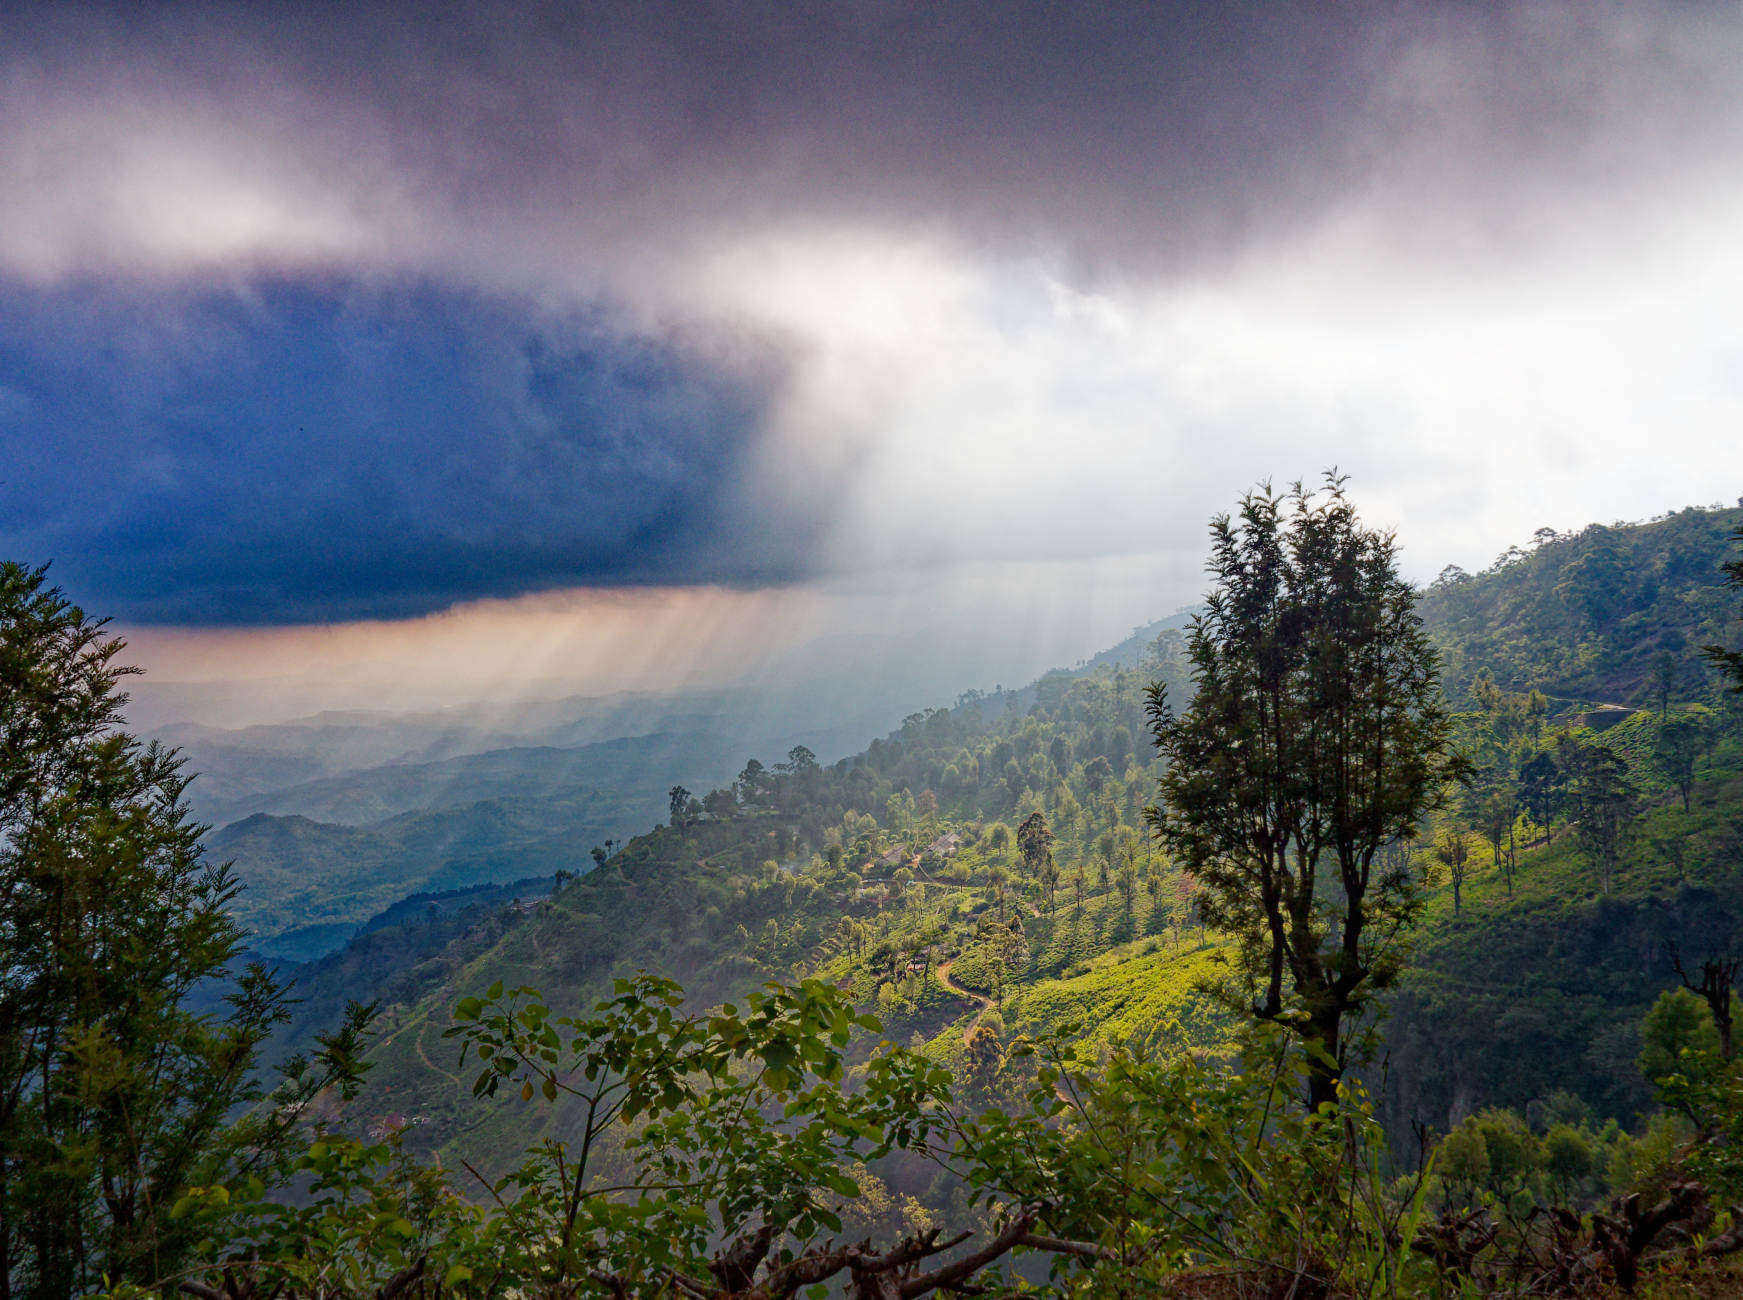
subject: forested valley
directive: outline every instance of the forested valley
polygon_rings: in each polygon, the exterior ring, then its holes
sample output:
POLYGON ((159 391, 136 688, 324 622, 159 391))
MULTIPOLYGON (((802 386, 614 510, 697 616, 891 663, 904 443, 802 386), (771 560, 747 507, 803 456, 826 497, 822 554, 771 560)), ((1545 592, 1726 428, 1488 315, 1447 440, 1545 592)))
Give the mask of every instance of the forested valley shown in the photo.
MULTIPOLYGON (((1475 575, 1451 568, 1420 592, 1398 577, 1392 538, 1365 526, 1337 479, 1317 491, 1255 492, 1213 525, 1206 607, 1142 631, 1082 667, 914 713, 858 754, 825 764, 806 746, 751 758, 718 789, 670 788, 661 825, 587 843, 625 810, 597 791, 551 792, 497 814, 528 853, 522 879, 400 896, 338 949, 301 964, 249 960, 236 879, 186 809, 187 772, 172 753, 124 731, 125 650, 36 571, 10 565, 0 580, 0 790, 8 976, 0 1001, 0 1275, 18 1296, 379 1297, 1196 1296, 1731 1295, 1743 1288, 1743 1077, 1731 1018, 1743 925, 1743 509, 1692 508, 1644 523, 1542 533, 1475 575)), ((402 838, 322 839, 318 850, 415 864, 432 852, 428 820, 402 838)), ((297 905, 263 896, 253 912, 289 926, 297 905)), ((294 842, 281 851, 286 891, 307 868, 294 842)))

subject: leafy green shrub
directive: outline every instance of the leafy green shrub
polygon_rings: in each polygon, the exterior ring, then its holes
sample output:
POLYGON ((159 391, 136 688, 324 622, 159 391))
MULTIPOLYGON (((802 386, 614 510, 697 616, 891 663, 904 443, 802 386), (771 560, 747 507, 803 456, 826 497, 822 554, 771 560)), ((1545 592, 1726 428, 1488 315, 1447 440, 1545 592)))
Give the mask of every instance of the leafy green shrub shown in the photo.
MULTIPOLYGON (((554 1015, 532 989, 493 989, 459 1004, 451 1033, 477 1065, 474 1094, 560 1108, 578 1124, 573 1144, 548 1139, 486 1188, 487 1204, 466 1201, 440 1170, 412 1161, 396 1135, 375 1144, 319 1135, 294 1166, 301 1194, 290 1204, 267 1199, 260 1184, 194 1188, 174 1211, 202 1224, 207 1264, 178 1275, 182 1289, 204 1300, 285 1297, 540 1295, 790 1297, 837 1279, 856 1296, 879 1296, 894 1271, 904 1297, 970 1285, 1013 1285, 1009 1267, 1026 1255, 1051 1260, 1053 1289, 1072 1296, 1134 1295, 1198 1270, 1231 1271, 1266 1289, 1298 1287, 1320 1294, 1407 1294, 1432 1283, 1433 1262, 1408 1248, 1423 1220, 1426 1177, 1387 1182, 1382 1135, 1363 1095, 1346 1091, 1333 1108, 1310 1114, 1300 1103, 1308 1073, 1301 1055, 1272 1034, 1239 1071, 1119 1050, 1093 1073, 1066 1031, 1011 1046, 1009 1065, 1031 1082, 1008 1106, 972 1116, 957 1105, 950 1074, 920 1055, 884 1045, 848 1074, 853 1034, 878 1028, 829 984, 774 985, 708 1014, 685 1012, 677 985, 645 975, 623 982, 587 1016, 554 1015), (907 1160, 943 1170, 962 1190, 944 1200, 967 1230, 945 1235, 936 1214, 891 1181, 907 1160), (848 1225, 890 1239, 877 1249, 837 1244, 848 1225)), ((179 1279, 118 1286, 114 1296, 140 1300, 179 1279)))

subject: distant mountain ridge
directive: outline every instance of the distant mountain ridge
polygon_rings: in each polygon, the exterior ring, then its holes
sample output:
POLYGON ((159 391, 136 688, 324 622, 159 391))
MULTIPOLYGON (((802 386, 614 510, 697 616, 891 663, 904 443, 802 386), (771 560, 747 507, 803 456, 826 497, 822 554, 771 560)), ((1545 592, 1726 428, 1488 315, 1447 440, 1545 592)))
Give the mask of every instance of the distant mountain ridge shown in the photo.
POLYGON ((305 816, 320 821, 361 826, 397 815, 434 810, 480 799, 549 797, 582 789, 609 790, 625 799, 662 797, 673 782, 717 780, 729 769, 740 743, 729 737, 704 733, 663 732, 652 735, 627 736, 571 748, 526 746, 488 750, 419 763, 393 763, 328 777, 249 798, 230 810, 239 815, 305 816))
POLYGON ((608 838, 621 839, 649 823, 646 805, 592 789, 543 798, 493 799, 438 811, 402 814, 365 826, 334 825, 299 816, 254 815, 210 834, 207 851, 216 859, 232 861, 245 888, 236 905, 237 916, 253 933, 252 947, 264 954, 302 961, 339 947, 369 919, 410 895, 592 869, 591 847, 608 838))
POLYGON ((319 802, 347 780, 366 773, 365 781, 378 781, 390 768, 423 767, 472 756, 517 749, 568 750, 665 733, 739 732, 721 701, 617 696, 604 701, 575 697, 514 707, 469 707, 441 713, 379 714, 337 710, 290 722, 225 729, 184 722, 159 727, 156 738, 181 748, 199 777, 189 792, 196 814, 212 824, 224 824, 257 812, 302 813, 321 819, 359 821, 430 805, 423 801, 388 800, 339 816, 319 802))

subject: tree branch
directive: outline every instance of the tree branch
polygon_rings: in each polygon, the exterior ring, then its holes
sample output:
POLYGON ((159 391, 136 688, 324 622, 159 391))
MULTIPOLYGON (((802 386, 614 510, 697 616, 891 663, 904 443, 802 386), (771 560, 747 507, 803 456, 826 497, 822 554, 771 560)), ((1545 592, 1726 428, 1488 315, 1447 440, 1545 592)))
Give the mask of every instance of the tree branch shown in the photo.
POLYGON ((1117 1253, 1093 1243, 1076 1241, 1025 1232, 1015 1244, 1032 1249, 1073 1256, 1088 1262, 1120 1262, 1121 1257, 1117 1253))
POLYGON ((906 1300, 966 1281, 982 1268, 1003 1256, 1017 1246, 1036 1220, 1035 1211, 1026 1211, 1013 1218, 999 1234, 984 1247, 936 1270, 902 1281, 899 1294, 906 1300))
POLYGON ((414 1262, 392 1277, 377 1293, 376 1300, 393 1300, 420 1279, 427 1263, 427 1255, 420 1255, 414 1262))

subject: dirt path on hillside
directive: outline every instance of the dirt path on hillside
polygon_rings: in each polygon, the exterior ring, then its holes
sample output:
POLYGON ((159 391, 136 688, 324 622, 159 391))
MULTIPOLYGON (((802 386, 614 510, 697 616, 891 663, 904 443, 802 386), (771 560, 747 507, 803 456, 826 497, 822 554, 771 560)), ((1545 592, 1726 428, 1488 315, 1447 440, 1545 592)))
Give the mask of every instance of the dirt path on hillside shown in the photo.
POLYGON ((426 1050, 423 1036, 431 1023, 427 1018, 420 1023, 417 1033, 414 1037, 414 1045, 416 1053, 424 1065, 433 1072, 445 1078, 455 1085, 463 1088, 466 1086, 458 1075, 439 1066, 431 1059, 426 1050))
POLYGON ((940 984, 945 990, 965 999, 975 1002, 980 1008, 962 1035, 966 1047, 972 1035, 992 1005, 991 999, 962 987, 951 980, 950 973, 954 960, 943 963, 936 967, 934 973, 940 984))
MULTIPOLYGON (((940 964, 934 971, 942 987, 948 991, 978 1004, 979 1010, 964 1032, 963 1041, 966 1049, 974 1032, 992 1006, 992 1000, 954 983, 949 974, 954 960, 940 964)), ((1055 1084, 1055 1095, 1067 1105, 1078 1105, 1076 1096, 1068 1090, 1063 1079, 1055 1084)))
POLYGON ((378 1052, 390 1046, 403 1034, 415 1029, 411 1036, 414 1051, 422 1063, 433 1073, 446 1079, 457 1086, 466 1087, 460 1076, 437 1065, 431 1058, 425 1048, 424 1034, 432 1026, 428 1017, 404 1023, 378 1042, 373 1049, 378 1052))

